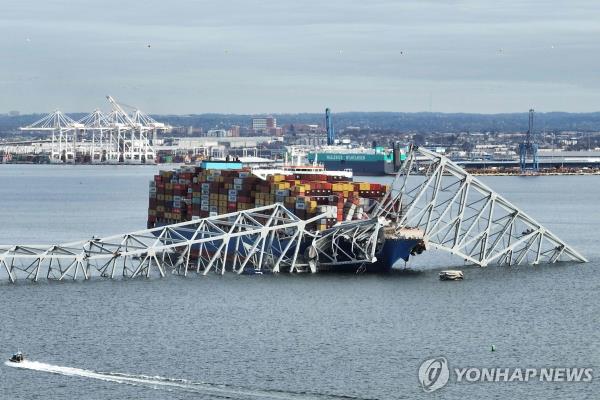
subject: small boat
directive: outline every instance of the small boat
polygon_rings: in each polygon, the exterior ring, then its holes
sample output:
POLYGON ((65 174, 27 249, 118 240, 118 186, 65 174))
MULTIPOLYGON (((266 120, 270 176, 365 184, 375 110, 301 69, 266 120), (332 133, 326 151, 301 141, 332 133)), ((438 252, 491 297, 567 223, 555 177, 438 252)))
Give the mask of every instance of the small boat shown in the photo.
POLYGON ((446 270, 440 272, 439 275, 440 280, 463 280, 464 276, 463 272, 459 270, 446 270))
POLYGON ((19 363, 24 361, 25 359, 25 358, 22 352, 18 351, 17 353, 13 354, 13 355, 9 360, 10 362, 19 363))

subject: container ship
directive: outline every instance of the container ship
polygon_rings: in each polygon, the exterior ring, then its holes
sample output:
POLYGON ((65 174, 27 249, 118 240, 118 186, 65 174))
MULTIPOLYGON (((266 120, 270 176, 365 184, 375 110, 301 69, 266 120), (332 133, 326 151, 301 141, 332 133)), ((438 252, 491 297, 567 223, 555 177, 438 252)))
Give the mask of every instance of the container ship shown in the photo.
POLYGON ((349 139, 337 140, 334 128, 330 109, 326 107, 325 114, 325 120, 327 136, 327 145, 310 150, 306 156, 309 163, 315 164, 319 163, 323 164, 325 168, 330 170, 345 169, 351 170, 355 176, 373 176, 391 174, 395 174, 401 164, 406 158, 407 146, 403 146, 398 141, 394 144, 393 149, 389 149, 379 146, 374 146, 370 148, 352 146, 349 139))
POLYGON ((327 146, 308 152, 307 157, 309 163, 319 163, 324 165, 326 169, 350 169, 357 176, 376 176, 390 174, 394 174, 400 164, 406 157, 405 151, 399 147, 392 149, 387 149, 383 147, 367 148, 343 146, 342 145, 327 146))
MULTIPOLYGON (((314 170, 303 168, 296 170, 288 168, 283 172, 245 168, 241 162, 223 161, 204 161, 198 166, 183 166, 177 170, 160 171, 150 183, 149 196, 148 227, 153 228, 180 222, 209 217, 279 203, 304 220, 326 213, 331 217, 317 220, 307 227, 312 231, 324 231, 343 221, 369 219, 368 211, 385 196, 388 186, 382 184, 354 181, 348 175, 332 174, 333 171, 314 170)), ((376 272, 388 270, 400 259, 407 261, 411 254, 420 253, 424 248, 422 237, 409 235, 398 239, 386 240, 377 255, 377 262, 367 266, 367 271, 376 272)), ((356 271, 356 266, 343 265, 330 271, 356 271)), ((192 249, 191 256, 198 257, 197 250, 192 249)))

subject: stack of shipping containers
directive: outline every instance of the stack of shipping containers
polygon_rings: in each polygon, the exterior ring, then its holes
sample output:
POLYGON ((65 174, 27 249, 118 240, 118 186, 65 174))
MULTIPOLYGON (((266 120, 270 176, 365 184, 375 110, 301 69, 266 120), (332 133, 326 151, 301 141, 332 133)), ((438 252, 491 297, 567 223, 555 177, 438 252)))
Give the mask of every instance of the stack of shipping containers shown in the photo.
POLYGON ((365 211, 384 196, 387 190, 387 185, 362 182, 353 182, 344 177, 332 176, 322 174, 270 175, 266 181, 254 176, 248 169, 208 169, 186 166, 174 171, 161 171, 150 184, 149 195, 148 227, 152 227, 234 212, 277 203, 281 203, 301 219, 307 219, 323 213, 329 213, 336 218, 323 218, 310 228, 320 230, 328 228, 341 221, 366 218, 365 211))

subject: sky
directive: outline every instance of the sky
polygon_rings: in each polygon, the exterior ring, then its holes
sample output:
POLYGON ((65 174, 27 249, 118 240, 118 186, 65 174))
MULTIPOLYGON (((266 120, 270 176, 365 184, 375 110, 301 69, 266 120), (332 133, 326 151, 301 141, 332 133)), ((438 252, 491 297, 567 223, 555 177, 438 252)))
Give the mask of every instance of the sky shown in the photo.
POLYGON ((545 1, 537 0, 317 0, 151 0, 139 1, 107 0, 2 0, 0 19, 0 113, 16 109, 22 113, 54 111, 85 112, 97 108, 108 109, 106 94, 150 113, 164 114, 217 113, 279 113, 320 112, 327 106, 334 111, 455 112, 492 113, 538 111, 592 112, 600 110, 600 2, 596 0, 545 1))

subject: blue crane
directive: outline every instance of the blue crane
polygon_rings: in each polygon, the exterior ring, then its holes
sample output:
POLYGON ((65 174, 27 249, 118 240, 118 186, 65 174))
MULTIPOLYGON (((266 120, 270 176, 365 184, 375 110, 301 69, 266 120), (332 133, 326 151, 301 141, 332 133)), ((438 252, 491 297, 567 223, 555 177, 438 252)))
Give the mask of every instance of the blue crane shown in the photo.
POLYGON ((326 108, 325 112, 326 120, 327 143, 329 145, 334 145, 335 143, 335 133, 332 120, 330 113, 330 109, 326 108))
POLYGON ((533 133, 534 109, 529 109, 529 120, 528 129, 525 141, 519 144, 519 148, 520 164, 521 173, 526 173, 527 171, 538 172, 539 168, 538 155, 538 144, 534 142, 533 133), (531 156, 532 160, 531 166, 529 168, 527 162, 528 156, 531 156))

